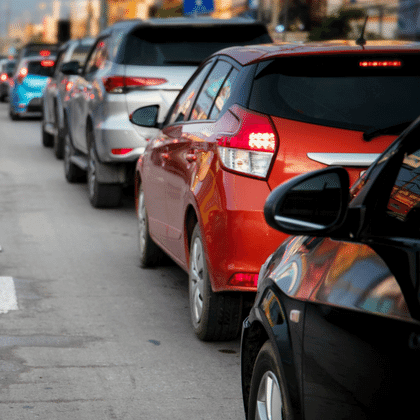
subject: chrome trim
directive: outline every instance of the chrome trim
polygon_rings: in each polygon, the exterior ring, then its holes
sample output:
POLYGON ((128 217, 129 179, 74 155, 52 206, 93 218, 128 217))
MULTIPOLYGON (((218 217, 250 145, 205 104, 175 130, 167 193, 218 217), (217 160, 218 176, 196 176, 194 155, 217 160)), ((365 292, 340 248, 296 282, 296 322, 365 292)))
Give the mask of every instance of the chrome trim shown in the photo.
POLYGON ((290 224, 295 226, 304 227, 302 228, 320 229, 324 229, 327 227, 324 225, 322 225, 304 221, 302 221, 292 218, 285 217, 277 215, 275 215, 274 218, 276 221, 290 224))
POLYGON ((335 165, 351 167, 364 167, 369 166, 378 158, 380 154, 370 153, 307 153, 307 157, 311 159, 320 163, 325 164, 330 166, 335 165))

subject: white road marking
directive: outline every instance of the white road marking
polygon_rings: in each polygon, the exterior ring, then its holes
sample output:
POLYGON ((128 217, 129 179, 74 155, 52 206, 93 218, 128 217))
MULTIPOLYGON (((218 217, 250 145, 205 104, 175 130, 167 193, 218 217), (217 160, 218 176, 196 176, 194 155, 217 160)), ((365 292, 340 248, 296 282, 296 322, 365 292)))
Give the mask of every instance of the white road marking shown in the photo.
POLYGON ((18 310, 18 308, 15 288, 13 278, 11 277, 0 277, 0 314, 9 312, 11 310, 18 310))

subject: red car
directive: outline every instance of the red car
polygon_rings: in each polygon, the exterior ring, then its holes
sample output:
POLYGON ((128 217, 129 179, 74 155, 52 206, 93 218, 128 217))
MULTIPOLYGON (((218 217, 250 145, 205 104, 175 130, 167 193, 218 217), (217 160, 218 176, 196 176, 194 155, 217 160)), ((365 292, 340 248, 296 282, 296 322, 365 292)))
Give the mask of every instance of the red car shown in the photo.
POLYGON ((352 42, 329 42, 331 43, 265 45, 224 49, 208 58, 195 73, 176 99, 163 124, 158 124, 159 105, 137 109, 130 120, 137 125, 160 128, 159 134, 151 138, 136 167, 136 200, 139 230, 140 265, 147 267, 158 263, 163 251, 189 273, 191 319, 196 335, 203 340, 226 340, 236 337, 240 330, 243 312, 256 289, 259 268, 287 235, 268 227, 264 219, 263 209, 266 198, 277 185, 299 174, 333 165, 342 165, 349 171, 351 183, 355 181, 361 173, 420 113, 419 44, 398 42, 371 42, 362 47, 352 42))

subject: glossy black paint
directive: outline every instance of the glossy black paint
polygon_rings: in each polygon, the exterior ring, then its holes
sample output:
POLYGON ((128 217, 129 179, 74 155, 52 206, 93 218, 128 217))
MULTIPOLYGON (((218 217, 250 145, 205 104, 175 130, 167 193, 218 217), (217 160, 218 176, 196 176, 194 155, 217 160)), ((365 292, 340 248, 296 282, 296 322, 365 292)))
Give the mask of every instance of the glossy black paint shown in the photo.
MULTIPOLYGON (((244 324, 241 347, 243 397, 246 413, 248 409, 249 386, 256 355, 266 340, 270 340, 277 350, 277 359, 287 387, 284 397, 285 405, 292 407, 293 419, 316 420, 405 418, 417 411, 420 373, 420 312, 419 275, 420 235, 416 212, 409 216, 420 200, 420 145, 417 137, 420 132, 420 120, 418 120, 392 144, 349 192, 351 200, 342 226, 333 232, 334 238, 325 237, 325 229, 318 229, 318 237, 300 236, 290 238, 267 261, 261 269, 257 297, 249 316, 244 324)), ((271 207, 275 206, 275 200, 271 196, 271 207)))

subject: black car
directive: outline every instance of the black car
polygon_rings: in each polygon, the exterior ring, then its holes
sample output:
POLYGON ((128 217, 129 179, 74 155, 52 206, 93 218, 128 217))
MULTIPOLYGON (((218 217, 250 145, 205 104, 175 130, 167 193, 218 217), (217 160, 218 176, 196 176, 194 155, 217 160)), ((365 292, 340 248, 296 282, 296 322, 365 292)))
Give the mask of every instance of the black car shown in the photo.
POLYGON ((401 418, 417 411, 420 373, 420 214, 420 117, 382 154, 350 189, 347 172, 342 167, 330 167, 298 176, 275 188, 266 201, 264 212, 267 223, 273 228, 294 235, 284 242, 261 268, 256 300, 243 327, 241 349, 242 390, 247 419, 372 419, 401 418))

